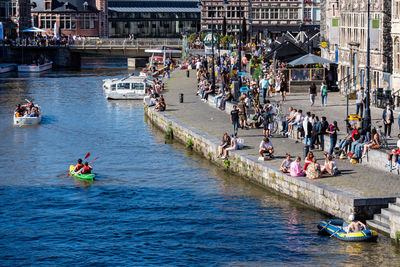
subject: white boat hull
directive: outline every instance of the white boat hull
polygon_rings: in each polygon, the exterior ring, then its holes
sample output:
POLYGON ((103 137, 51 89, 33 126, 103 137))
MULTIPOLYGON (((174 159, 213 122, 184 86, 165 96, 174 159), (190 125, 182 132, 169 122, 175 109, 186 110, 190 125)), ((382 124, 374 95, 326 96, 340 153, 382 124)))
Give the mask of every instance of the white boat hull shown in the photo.
POLYGON ((106 90, 105 92, 107 99, 118 100, 143 100, 145 94, 143 94, 135 92, 122 92, 110 91, 106 90))
POLYGON ((14 115, 14 125, 33 125, 40 124, 41 120, 42 120, 42 116, 40 114, 39 117, 15 117, 14 115))
POLYGON ((18 67, 18 71, 21 72, 40 72, 52 69, 52 62, 49 62, 42 65, 19 65, 18 67))
POLYGON ((17 65, 15 64, 0 64, 0 73, 4 73, 8 72, 13 71, 16 69, 17 65))

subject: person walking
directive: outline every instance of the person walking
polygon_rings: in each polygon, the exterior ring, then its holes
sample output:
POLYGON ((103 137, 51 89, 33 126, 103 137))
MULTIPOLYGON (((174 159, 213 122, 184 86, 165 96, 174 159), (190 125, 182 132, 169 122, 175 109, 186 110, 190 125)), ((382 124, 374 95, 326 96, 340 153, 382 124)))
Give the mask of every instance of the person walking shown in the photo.
POLYGON ((264 101, 265 101, 268 88, 268 81, 265 76, 262 76, 262 79, 261 79, 259 84, 262 91, 262 96, 263 100, 262 103, 264 103, 264 101))
POLYGON ((309 88, 310 99, 311 105, 312 106, 314 105, 316 93, 317 89, 315 83, 313 83, 309 88))
POLYGON ((393 124, 394 120, 393 111, 391 108, 389 102, 386 106, 386 109, 383 111, 382 118, 384 125, 384 132, 386 137, 390 138, 391 130, 391 125, 393 124))
POLYGON ((285 75, 282 75, 281 79, 280 80, 280 90, 282 98, 282 101, 286 101, 286 94, 288 90, 288 85, 287 80, 285 75))
POLYGON ((233 109, 230 114, 230 119, 231 123, 233 126, 234 136, 237 137, 238 128, 239 124, 239 111, 236 104, 235 106, 234 104, 233 109))
POLYGON ((363 112, 365 101, 365 96, 364 89, 362 86, 356 94, 356 112, 357 116, 359 114, 362 118, 363 116, 363 112), (360 111, 360 115, 359 113, 360 111))
POLYGON ((325 81, 323 81, 320 89, 321 93, 322 102, 322 106, 326 106, 327 105, 327 101, 328 91, 327 86, 325 81))

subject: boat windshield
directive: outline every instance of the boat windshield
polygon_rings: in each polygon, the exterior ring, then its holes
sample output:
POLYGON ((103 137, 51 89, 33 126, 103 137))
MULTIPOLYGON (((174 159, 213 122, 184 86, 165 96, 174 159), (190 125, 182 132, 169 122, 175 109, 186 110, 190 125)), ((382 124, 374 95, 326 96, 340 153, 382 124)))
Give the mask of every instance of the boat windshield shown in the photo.
POLYGON ((116 84, 112 84, 111 86, 111 90, 114 91, 116 90, 116 84))
POLYGON ((118 83, 117 86, 117 90, 129 90, 130 88, 130 83, 118 83))
POLYGON ((131 84, 132 86, 132 90, 144 90, 145 88, 145 87, 144 83, 133 83, 131 84))

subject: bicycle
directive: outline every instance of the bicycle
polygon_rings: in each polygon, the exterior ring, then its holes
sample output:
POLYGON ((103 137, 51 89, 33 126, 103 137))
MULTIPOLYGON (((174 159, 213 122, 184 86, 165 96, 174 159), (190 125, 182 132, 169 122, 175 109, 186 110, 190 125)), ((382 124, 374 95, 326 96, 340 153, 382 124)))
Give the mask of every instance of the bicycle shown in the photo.
POLYGON ((389 148, 389 146, 387 138, 382 130, 382 128, 383 126, 377 123, 375 125, 375 129, 376 129, 379 136, 379 139, 381 143, 381 147, 387 149, 389 148))

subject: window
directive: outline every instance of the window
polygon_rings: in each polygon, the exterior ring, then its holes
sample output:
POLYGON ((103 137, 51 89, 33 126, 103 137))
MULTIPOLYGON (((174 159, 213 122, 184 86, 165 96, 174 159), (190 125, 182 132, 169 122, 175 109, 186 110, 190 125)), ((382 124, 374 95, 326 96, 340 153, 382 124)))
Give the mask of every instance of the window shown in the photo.
POLYGON ((130 83, 118 83, 117 85, 117 89, 120 90, 129 90, 130 88, 130 83))
POLYGON ((311 8, 304 8, 304 20, 308 21, 311 20, 311 8))
POLYGON ((46 29, 53 29, 53 27, 56 22, 56 16, 48 16, 50 15, 44 16, 42 15, 40 18, 40 27, 46 29))
POLYGON ((51 2, 47 2, 46 0, 45 5, 45 10, 51 10, 51 2))
POLYGON ((144 90, 144 84, 142 83, 132 83, 132 89, 135 90, 144 90))
POLYGON ((278 19, 279 17, 279 9, 271 9, 271 19, 278 19))
POLYGON ((289 9, 289 19, 298 19, 298 10, 296 9, 289 9))
POLYGON ((95 27, 95 15, 91 14, 84 14, 80 16, 79 21, 79 28, 82 29, 94 29, 95 27))
POLYGON ((280 12, 280 19, 288 19, 288 9, 281 9, 280 12))
POLYGON ((12 2, 10 8, 10 16, 14 16, 13 17, 17 16, 17 4, 16 2, 12 2))
POLYGON ((76 29, 76 17, 73 15, 61 15, 60 18, 60 29, 76 29))

